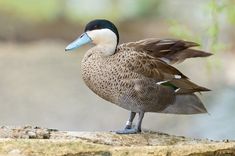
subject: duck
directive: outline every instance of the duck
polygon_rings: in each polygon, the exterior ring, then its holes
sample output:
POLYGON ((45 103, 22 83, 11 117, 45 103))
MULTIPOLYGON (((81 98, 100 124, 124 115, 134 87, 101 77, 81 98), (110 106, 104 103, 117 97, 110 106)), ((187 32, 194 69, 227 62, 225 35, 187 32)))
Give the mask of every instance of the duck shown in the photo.
POLYGON ((88 43, 93 43, 94 46, 87 51, 84 56, 81 63, 81 74, 84 81, 88 88, 103 99, 108 101, 129 111, 130 115, 123 129, 115 131, 118 134, 134 134, 142 132, 142 123, 145 113, 149 112, 173 114, 196 114, 207 113, 207 110, 202 102, 195 93, 209 91, 210 89, 193 83, 189 78, 172 65, 180 63, 189 58, 207 57, 213 54, 192 48, 200 45, 193 42, 177 39, 169 39, 149 38, 133 42, 119 44, 119 33, 117 28, 111 21, 104 19, 94 19, 87 24, 83 33, 66 47, 64 51, 72 51, 88 43), (138 116, 137 123, 133 124, 136 113, 138 116))

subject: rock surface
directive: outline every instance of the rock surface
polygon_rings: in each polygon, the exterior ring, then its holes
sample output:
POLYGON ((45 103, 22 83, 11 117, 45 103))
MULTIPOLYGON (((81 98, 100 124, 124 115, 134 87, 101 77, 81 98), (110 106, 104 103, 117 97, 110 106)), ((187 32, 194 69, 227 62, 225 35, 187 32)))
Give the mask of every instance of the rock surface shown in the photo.
POLYGON ((37 127, 26 126, 24 127, 0 127, 0 156, 40 156, 44 155, 51 156, 88 156, 92 155, 101 156, 128 156, 126 155, 147 156, 155 155, 164 156, 198 156, 229 155, 235 155, 235 141, 231 141, 227 140, 223 141, 218 141, 195 139, 187 138, 179 136, 174 136, 156 132, 144 132, 140 134, 124 135, 120 135, 110 132, 72 132, 60 131, 52 129, 45 129, 37 127))

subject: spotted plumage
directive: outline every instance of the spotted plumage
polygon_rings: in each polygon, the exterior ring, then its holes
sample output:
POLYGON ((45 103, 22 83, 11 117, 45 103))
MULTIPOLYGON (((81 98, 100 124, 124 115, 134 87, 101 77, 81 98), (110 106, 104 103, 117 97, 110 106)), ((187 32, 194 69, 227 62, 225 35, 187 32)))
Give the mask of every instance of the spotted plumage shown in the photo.
POLYGON ((83 42, 92 42, 97 45, 87 51, 82 61, 82 77, 88 87, 95 93, 104 99, 132 112, 124 131, 118 131, 118 133, 135 133, 141 131, 141 123, 145 112, 171 113, 176 114, 188 114, 207 113, 206 109, 198 97, 193 93, 198 92, 209 91, 209 89, 200 86, 190 81, 188 77, 187 77, 174 67, 173 68, 172 64, 181 62, 188 58, 197 57, 204 57, 209 56, 212 54, 190 48, 198 45, 198 44, 191 42, 181 40, 169 39, 160 39, 152 38, 134 42, 124 43, 118 46, 119 35, 115 26, 110 22, 106 20, 95 20, 87 24, 84 35, 83 35, 66 48, 66 50, 74 49, 74 47, 78 47, 84 44, 83 42), (132 122, 136 113, 139 113, 139 120, 136 128, 132 128, 132 122))

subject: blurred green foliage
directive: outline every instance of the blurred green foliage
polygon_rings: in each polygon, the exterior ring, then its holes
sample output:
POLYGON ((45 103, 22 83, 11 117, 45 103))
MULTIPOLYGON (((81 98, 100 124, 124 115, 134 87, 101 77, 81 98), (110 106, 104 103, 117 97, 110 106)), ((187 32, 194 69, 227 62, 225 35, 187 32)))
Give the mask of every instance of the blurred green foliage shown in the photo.
POLYGON ((51 20, 55 19, 57 15, 59 10, 58 11, 59 5, 58 0, 39 0, 41 1, 33 0, 4 0, 0 1, 0 9, 1 13, 4 13, 9 15, 10 16, 14 16, 18 18, 23 19, 34 21, 47 20, 51 20))
POLYGON ((162 0, 127 0, 129 1, 123 0, 101 0, 97 1, 89 0, 42 0, 38 1, 34 0, 2 0, 0 3, 0 13, 8 14, 10 16, 25 20, 36 21, 52 21, 58 19, 63 18, 67 20, 78 21, 87 21, 87 19, 98 17, 108 18, 114 20, 120 20, 131 18, 146 17, 146 18, 155 16, 159 14, 159 9, 162 0))
POLYGON ((173 21, 172 19, 168 21, 169 25, 170 23, 169 32, 172 34, 177 37, 182 38, 186 40, 193 40, 194 42, 201 43, 201 39, 200 36, 195 34, 190 28, 183 24, 178 21, 174 20, 173 21))
MULTIPOLYGON (((91 19, 96 18, 106 18, 112 20, 127 21, 130 19, 148 19, 149 21, 153 20, 157 21, 160 14, 167 14, 167 10, 161 9, 159 8, 164 7, 163 3, 169 5, 175 3, 171 1, 155 0, 101 0, 97 1, 89 0, 42 0, 38 1, 34 0, 0 0, 0 16, 7 16, 16 18, 22 20, 28 20, 31 22, 52 22, 56 20, 58 21, 62 19, 79 22, 83 22, 85 23, 91 19)), ((229 46, 221 41, 219 41, 221 16, 225 16, 229 23, 235 24, 235 0, 209 0, 201 2, 204 6, 204 9, 197 11, 204 12, 205 16, 204 22, 198 22, 196 26, 202 29, 198 32, 192 29, 186 24, 177 18, 169 19, 169 32, 175 36, 181 38, 194 41, 200 44, 206 49, 215 53, 224 50, 229 46), (207 20, 210 21, 208 24, 207 20)))
POLYGON ((226 8, 228 9, 225 10, 227 14, 227 16, 230 22, 234 24, 235 24, 235 3, 232 5, 227 5, 226 8))
POLYGON ((143 17, 147 18, 152 17, 157 17, 155 16, 159 15, 159 8, 161 7, 162 1, 163 0, 144 0, 146 1, 140 0, 136 0, 136 14, 135 16, 139 17, 143 17))
POLYGON ((218 39, 219 39, 220 27, 219 19, 220 15, 224 13, 226 3, 230 2, 228 0, 225 4, 225 0, 223 3, 220 3, 216 0, 212 0, 206 5, 206 9, 208 10, 208 13, 211 17, 211 22, 208 26, 207 31, 207 35, 210 40, 209 50, 213 51, 215 53, 225 50, 226 46, 225 43, 219 42, 218 39))
MULTIPOLYGON (((226 43, 222 40, 220 40, 221 30, 221 19, 222 21, 224 16, 228 20, 226 21, 228 25, 228 23, 235 24, 235 1, 233 0, 211 0, 204 4, 204 12, 205 18, 209 18, 209 22, 205 25, 204 23, 198 23, 197 27, 201 27, 202 31, 196 32, 190 29, 184 24, 177 22, 179 21, 172 20, 169 22, 170 24, 169 32, 175 36, 181 38, 188 40, 191 40, 201 44, 203 48, 210 52, 215 54, 219 52, 224 52, 230 47, 229 43, 226 43)), ((221 68, 222 66, 221 59, 217 55, 212 58, 208 59, 208 64, 207 62, 208 70, 209 71, 211 71, 212 67, 221 68)))
POLYGON ((169 32, 172 34, 177 37, 183 38, 188 40, 192 40, 201 44, 203 43, 205 37, 206 35, 206 40, 208 40, 207 45, 204 45, 205 48, 213 53, 224 51, 229 47, 228 43, 225 43, 219 40, 219 38, 221 30, 220 31, 221 18, 222 16, 226 16, 229 22, 233 24, 235 24, 235 1, 233 0, 225 0, 221 1, 217 0, 211 0, 206 3, 205 2, 204 11, 205 17, 209 17, 210 21, 205 27, 203 23, 198 23, 197 27, 202 27, 200 28, 204 31, 200 31, 200 33, 195 32, 187 27, 186 25, 178 22, 179 21, 173 20, 168 21, 170 25, 169 32))

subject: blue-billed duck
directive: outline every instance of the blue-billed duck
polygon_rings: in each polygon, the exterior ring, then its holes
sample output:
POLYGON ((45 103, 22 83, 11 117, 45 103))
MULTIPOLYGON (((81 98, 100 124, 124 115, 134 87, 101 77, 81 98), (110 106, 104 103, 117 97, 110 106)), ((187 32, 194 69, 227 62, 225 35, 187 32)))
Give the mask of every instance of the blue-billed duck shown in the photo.
POLYGON ((119 45, 119 34, 115 25, 110 21, 103 19, 97 19, 88 23, 83 34, 64 49, 67 51, 72 50, 80 47, 88 43, 93 43, 95 46, 90 49, 86 52, 81 64, 82 77, 86 84, 91 90, 102 98, 121 107, 130 111, 130 116, 123 130, 115 131, 119 134, 131 134, 141 132, 141 125, 145 112, 151 112, 177 114, 193 114, 206 113, 207 111, 200 99, 193 93, 198 92, 209 91, 209 89, 198 85, 192 82, 182 73, 171 65, 173 64, 181 62, 188 58, 201 57, 206 57, 212 55, 209 53, 194 49, 191 48, 199 45, 196 43, 182 40, 172 39, 160 39, 154 38, 146 39, 135 42, 124 43, 119 45), (137 125, 134 127, 132 123, 135 116, 138 112, 138 118, 137 125))

